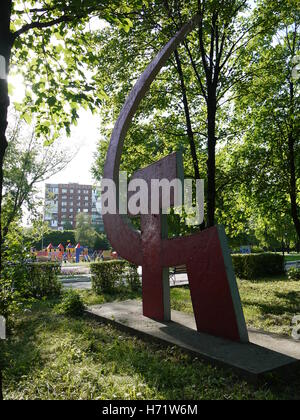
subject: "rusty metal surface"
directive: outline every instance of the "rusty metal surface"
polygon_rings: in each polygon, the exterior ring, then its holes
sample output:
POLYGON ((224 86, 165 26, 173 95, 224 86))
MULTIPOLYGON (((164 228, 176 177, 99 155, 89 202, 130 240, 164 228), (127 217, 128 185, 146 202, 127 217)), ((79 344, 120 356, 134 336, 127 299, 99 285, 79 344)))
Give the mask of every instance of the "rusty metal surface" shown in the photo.
MULTIPOLYGON (((186 265, 197 329, 203 332, 237 341, 247 341, 248 337, 233 270, 230 266, 231 261, 227 247, 221 239, 219 227, 214 227, 193 235, 172 239, 166 238, 165 216, 159 215, 141 215, 141 232, 136 231, 132 228, 128 216, 107 214, 103 216, 106 233, 111 244, 122 257, 138 265, 142 265, 143 271, 142 277, 143 287, 143 315, 159 320, 168 320, 170 315, 169 300, 169 292, 166 281, 168 266, 186 265)), ((124 140, 132 119, 141 101, 146 94, 152 82, 177 46, 195 26, 199 20, 198 15, 178 32, 153 60, 139 79, 126 101, 113 131, 104 170, 104 177, 113 180, 118 183, 120 161, 124 140)), ((179 175, 180 169, 176 163, 175 155, 170 155, 159 162, 137 171, 133 177, 145 179, 148 184, 153 177, 160 179, 164 178, 173 179, 179 175)))
MULTIPOLYGON (((170 181, 170 182, 179 177, 178 164, 179 157, 177 151, 148 166, 145 168, 137 170, 132 176, 130 181, 137 179, 143 179, 146 183, 148 187, 148 212, 151 213, 151 204, 152 200, 151 193, 151 181, 155 179, 160 181, 164 179, 170 181)), ((173 207, 175 205, 174 192, 172 188, 170 196, 170 207, 173 207)), ((159 197, 159 209, 162 210, 162 194, 160 190, 159 197)), ((133 194, 133 193, 128 192, 128 201, 133 194)))
MULTIPOLYGON (((120 161, 125 137, 131 123, 133 117, 141 101, 145 96, 151 84, 172 53, 185 37, 196 25, 201 17, 196 16, 188 23, 174 36, 149 65, 137 82, 127 99, 124 105, 114 128, 108 150, 104 171, 104 178, 111 179, 118 183, 120 161)), ((112 215, 108 214, 103 216, 104 225, 109 240, 112 246, 126 259, 136 264, 142 265, 142 257, 141 236, 139 232, 133 230, 127 218, 121 215, 112 215)))

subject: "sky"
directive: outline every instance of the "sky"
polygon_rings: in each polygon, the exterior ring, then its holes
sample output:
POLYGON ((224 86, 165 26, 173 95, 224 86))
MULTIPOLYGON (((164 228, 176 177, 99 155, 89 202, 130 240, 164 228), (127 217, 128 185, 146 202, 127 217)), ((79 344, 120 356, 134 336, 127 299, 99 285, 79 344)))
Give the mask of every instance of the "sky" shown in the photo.
MULTIPOLYGON (((66 147, 72 154, 76 154, 72 161, 60 172, 51 177, 47 180, 37 185, 39 199, 43 199, 45 195, 45 183, 73 183, 86 184, 90 185, 95 183, 91 173, 91 169, 94 159, 94 155, 96 151, 99 138, 100 117, 92 114, 88 111, 82 110, 79 114, 80 117, 76 126, 71 129, 71 137, 63 136, 61 141, 66 143, 66 147)), ((11 104, 15 102, 20 102, 24 96, 24 85, 21 77, 9 76, 8 81, 14 88, 13 92, 10 96, 11 104)), ((31 216, 25 208, 23 214, 23 219, 22 224, 25 226, 31 226, 31 216)))
MULTIPOLYGON (((100 116, 92 115, 90 111, 83 110, 79 113, 80 117, 77 126, 72 128, 70 137, 65 136, 61 138, 66 144, 68 149, 73 153, 77 152, 76 156, 67 166, 64 170, 48 179, 46 183, 68 183, 73 182, 83 184, 92 184, 95 182, 91 173, 91 167, 93 163, 98 141, 100 137, 99 133, 100 123, 100 116)), ((9 76, 8 81, 13 87, 13 93, 10 95, 11 103, 17 102, 21 102, 24 97, 25 91, 23 80, 21 76, 9 76)), ((95 17, 88 23, 89 30, 98 30, 103 28, 109 24, 95 17)), ((44 195, 44 182, 40 187, 42 195, 44 195)))
MULTIPOLYGON (((81 110, 78 125, 72 128, 71 137, 63 136, 61 141, 65 142, 67 148, 73 153, 78 152, 74 158, 67 166, 64 170, 48 179, 46 183, 66 183, 73 182, 83 184, 93 184, 94 181, 90 170, 94 159, 94 155, 96 151, 99 138, 100 117, 96 115, 92 115, 90 111, 81 110)), ((24 86, 21 77, 9 76, 9 82, 14 88, 13 92, 11 95, 11 103, 16 102, 20 102, 24 96, 24 86)), ((43 185, 39 185, 40 189, 43 190, 43 185)))

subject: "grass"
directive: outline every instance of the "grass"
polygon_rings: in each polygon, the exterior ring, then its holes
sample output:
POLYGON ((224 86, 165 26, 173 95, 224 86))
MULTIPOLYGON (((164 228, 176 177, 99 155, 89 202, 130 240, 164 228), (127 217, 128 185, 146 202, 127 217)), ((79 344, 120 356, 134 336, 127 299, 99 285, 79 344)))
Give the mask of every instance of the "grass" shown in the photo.
MULTIPOLYGON (((30 312, 26 311, 17 320, 13 333, 7 342, 1 343, 6 362, 4 373, 4 395, 6 399, 195 399, 300 399, 300 378, 298 373, 288 381, 272 377, 267 383, 254 387, 225 371, 186 355, 174 347, 165 348, 153 343, 146 343, 114 328, 97 323, 87 317, 73 318, 58 314, 54 308, 57 301, 34 302, 30 312)), ((256 282, 238 281, 248 326, 290 335, 290 324, 293 316, 300 313, 300 282, 291 282, 285 277, 270 279, 263 279, 256 282)), ((140 294, 125 291, 118 295, 105 295, 97 296, 91 291, 84 290, 80 293, 86 305, 99 304, 115 300, 140 299, 140 294)), ((171 293, 171 304, 173 309, 192 312, 189 290, 185 288, 172 288, 171 293)))
POLYGON ((34 303, 31 312, 24 313, 17 321, 14 333, 5 345, 4 350, 7 366, 4 372, 4 399, 159 399, 295 399, 299 399, 300 382, 299 375, 287 383, 274 378, 272 386, 264 385, 254 387, 218 368, 214 368, 184 354, 175 348, 167 348, 154 344, 144 342, 109 326, 105 326, 85 317, 77 319, 56 314, 53 309, 54 302, 47 302, 34 303))
MULTIPOLYGON (((288 281, 287 276, 280 276, 282 277, 262 279, 256 282, 244 280, 238 280, 238 284, 244 311, 246 322, 248 327, 285 335, 291 336, 291 322, 293 317, 300 314, 300 281, 288 281)), ((189 290, 188 288, 177 288, 171 290, 171 308, 181 311, 192 313, 192 307, 189 290)))
MULTIPOLYGON (((291 336, 291 324, 292 318, 296 315, 300 315, 300 281, 289 281, 286 275, 278 277, 261 279, 258 281, 238 280, 238 284, 246 320, 248 327, 284 335, 291 336)), ((99 304, 116 300, 135 299, 141 299, 140 293, 128 292, 125 291, 117 295, 105 295, 97 296, 92 291, 84 290, 79 292, 87 306, 99 304)), ((193 313, 189 289, 185 287, 179 288, 171 288, 171 305, 172 309, 189 313, 193 313)))
POLYGON ((300 254, 285 254, 285 262, 294 261, 300 261, 300 254))

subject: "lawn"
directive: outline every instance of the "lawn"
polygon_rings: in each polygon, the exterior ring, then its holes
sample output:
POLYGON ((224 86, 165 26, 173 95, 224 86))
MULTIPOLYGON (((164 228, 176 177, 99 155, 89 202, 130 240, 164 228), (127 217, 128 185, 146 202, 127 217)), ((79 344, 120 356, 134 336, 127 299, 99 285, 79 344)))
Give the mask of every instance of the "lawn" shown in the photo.
POLYGON ((285 262, 296 261, 300 261, 300 254, 285 254, 285 262))
POLYGON ((26 312, 18 319, 13 336, 7 342, 4 349, 7 365, 4 374, 4 394, 6 399, 230 399, 299 399, 300 381, 299 376, 295 376, 288 384, 274 379, 272 387, 265 385, 254 387, 219 368, 214 368, 207 364, 184 354, 175 348, 165 348, 156 344, 146 343, 109 326, 105 326, 85 317, 78 319, 57 315, 53 309, 53 302, 44 302, 33 305, 31 312, 26 312))
MULTIPOLYGON (((238 280, 238 284, 246 320, 248 327, 267 331, 284 335, 291 336, 291 324, 292 318, 296 315, 300 315, 300 281, 289 281, 286 276, 278 276, 280 277, 261 279, 256 281, 238 280)), ((128 292, 121 293, 117 296, 111 295, 105 295, 97 296, 91 291, 85 290, 80 293, 86 305, 94 305, 115 300, 134 299, 141 299, 140 293, 128 292)), ((182 287, 178 288, 171 288, 171 305, 172 309, 189 313, 193 313, 190 293, 188 287, 182 287)))
MULTIPOLYGON (((272 377, 272 385, 262 384, 256 388, 220 369, 186 355, 174 347, 166 348, 156 344, 146 343, 112 327, 103 325, 85 316, 81 318, 70 318, 56 313, 54 309, 55 301, 46 301, 33 304, 30 310, 23 313, 17 320, 14 332, 5 345, 4 351, 7 364, 4 374, 4 390, 6 399, 285 399, 300 399, 300 379, 298 374, 287 382, 272 377)), ((239 281, 240 289, 248 325, 252 327, 261 328, 274 332, 290 334, 290 324, 292 316, 300 312, 300 282, 289 282, 285 277, 257 282, 239 281)), ((189 290, 184 288, 172 289, 171 296, 172 308, 191 313, 189 290)), ((111 295, 96 296, 90 291, 80 291, 85 303, 90 305, 115 300, 117 296, 111 295)), ((117 299, 141 298, 138 293, 124 292, 117 299)))
MULTIPOLYGON (((238 280, 239 288, 245 316, 248 327, 291 336, 291 324, 292 318, 296 315, 300 315, 300 281, 288 281, 286 275, 276 278, 261 279, 257 281, 238 280)), ((192 307, 189 290, 186 288, 177 288, 171 290, 171 308, 181 311, 192 313, 192 307)))

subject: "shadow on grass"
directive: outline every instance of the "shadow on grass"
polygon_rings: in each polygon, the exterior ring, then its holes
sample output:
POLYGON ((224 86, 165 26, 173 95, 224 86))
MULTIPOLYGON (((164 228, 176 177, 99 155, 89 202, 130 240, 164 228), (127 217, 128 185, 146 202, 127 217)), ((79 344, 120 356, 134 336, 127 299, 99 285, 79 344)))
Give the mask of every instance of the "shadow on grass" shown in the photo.
POLYGON ((265 315, 270 314, 278 316, 281 315, 288 314, 292 316, 296 314, 295 313, 300 311, 300 292, 285 292, 287 293, 279 292, 274 292, 274 297, 283 301, 279 305, 279 303, 274 304, 270 303, 257 302, 257 300, 243 299, 243 306, 252 307, 257 307, 261 314, 265 315))
POLYGON ((280 274, 282 275, 275 275, 277 276, 271 275, 268 277, 264 277, 252 279, 246 279, 238 278, 238 280, 242 282, 259 283, 268 283, 266 284, 285 282, 289 282, 288 276, 284 274, 280 274))
POLYGON ((24 317, 21 321, 19 321, 9 337, 3 344, 2 350, 3 348, 2 362, 5 369, 5 376, 8 375, 17 381, 24 375, 26 375, 34 369, 38 369, 42 367, 43 363, 39 348, 36 344, 36 332, 44 318, 46 322, 48 318, 42 315, 36 317, 30 316, 30 321, 24 317))
POLYGON ((300 311, 300 292, 296 292, 292 291, 293 292, 288 292, 284 293, 278 292, 275 293, 275 296, 280 299, 284 299, 290 305, 291 309, 294 308, 294 310, 297 309, 300 311))
MULTIPOLYGON (((67 336, 86 354, 82 362, 87 366, 92 362, 94 367, 108 374, 112 371, 117 376, 137 376, 155 391, 155 395, 160 395, 168 399, 231 398, 264 398, 269 395, 269 388, 274 393, 270 397, 283 398, 292 398, 300 395, 295 392, 300 389, 299 376, 287 384, 285 381, 279 382, 274 379, 272 387, 261 387, 257 389, 230 375, 221 369, 214 368, 184 354, 175 348, 167 348, 154 343, 147 343, 109 326, 105 326, 86 317, 78 318, 68 318, 62 315, 57 315, 51 310, 57 301, 36 303, 32 308, 32 313, 23 316, 16 326, 15 336, 11 337, 7 344, 6 353, 8 364, 5 374, 5 382, 10 382, 10 389, 14 388, 21 376, 26 375, 30 377, 43 368, 53 356, 45 344, 53 337, 59 342, 67 336)), ((57 352, 68 352, 62 347, 58 347, 57 352)), ((107 295, 104 299, 113 299, 114 295, 107 295)), ((126 293, 125 297, 132 298, 131 294, 126 293)), ((43 378, 38 381, 44 381, 48 378, 43 378)), ((57 353, 58 360, 60 355, 57 353)))
POLYGON ((142 294, 141 291, 142 290, 132 291, 125 288, 119 290, 115 292, 108 293, 104 293, 99 295, 92 290, 84 290, 78 291, 82 298, 85 305, 88 306, 107 303, 115 301, 121 301, 128 300, 141 299, 142 294))

